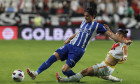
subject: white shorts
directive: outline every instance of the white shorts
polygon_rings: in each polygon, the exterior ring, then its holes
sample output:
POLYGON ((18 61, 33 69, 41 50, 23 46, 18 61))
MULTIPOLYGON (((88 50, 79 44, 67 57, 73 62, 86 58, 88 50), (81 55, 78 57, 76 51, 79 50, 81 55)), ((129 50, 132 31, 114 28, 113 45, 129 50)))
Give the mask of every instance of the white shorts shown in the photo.
POLYGON ((114 66, 110 66, 107 62, 103 61, 99 64, 93 65, 94 76, 107 76, 112 74, 115 68, 114 66))

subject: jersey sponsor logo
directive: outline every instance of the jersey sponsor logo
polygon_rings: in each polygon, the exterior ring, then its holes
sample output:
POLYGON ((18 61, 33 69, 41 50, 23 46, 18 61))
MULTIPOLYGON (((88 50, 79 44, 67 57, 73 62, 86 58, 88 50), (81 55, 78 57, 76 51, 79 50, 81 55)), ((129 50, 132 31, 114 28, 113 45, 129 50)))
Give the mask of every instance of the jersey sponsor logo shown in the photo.
POLYGON ((86 29, 81 29, 78 31, 82 32, 87 33, 89 34, 91 31, 91 30, 84 28, 86 29))

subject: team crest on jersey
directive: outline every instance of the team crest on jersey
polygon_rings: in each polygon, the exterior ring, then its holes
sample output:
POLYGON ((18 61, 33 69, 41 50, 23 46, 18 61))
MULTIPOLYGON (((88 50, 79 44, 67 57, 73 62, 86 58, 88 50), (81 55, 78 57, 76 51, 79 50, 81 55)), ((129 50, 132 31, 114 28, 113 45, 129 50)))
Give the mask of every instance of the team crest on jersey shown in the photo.
POLYGON ((88 34, 92 31, 85 28, 85 29, 80 28, 79 32, 80 31, 81 32, 88 33, 88 34))

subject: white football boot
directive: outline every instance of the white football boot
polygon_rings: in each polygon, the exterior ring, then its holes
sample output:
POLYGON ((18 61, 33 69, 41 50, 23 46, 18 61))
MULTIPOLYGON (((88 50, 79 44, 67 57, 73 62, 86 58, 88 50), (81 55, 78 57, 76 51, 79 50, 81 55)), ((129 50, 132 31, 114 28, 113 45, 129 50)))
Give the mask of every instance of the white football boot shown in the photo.
POLYGON ((61 76, 59 75, 59 71, 58 73, 57 71, 56 76, 58 82, 63 82, 61 76))
POLYGON ((38 74, 36 71, 31 71, 28 67, 27 69, 27 73, 31 78, 32 80, 36 80, 35 79, 38 74))

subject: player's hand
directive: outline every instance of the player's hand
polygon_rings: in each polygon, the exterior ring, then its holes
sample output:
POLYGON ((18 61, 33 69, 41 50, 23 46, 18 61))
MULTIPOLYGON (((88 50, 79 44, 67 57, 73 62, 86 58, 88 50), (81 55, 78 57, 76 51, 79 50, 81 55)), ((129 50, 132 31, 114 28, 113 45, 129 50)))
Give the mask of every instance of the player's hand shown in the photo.
POLYGON ((70 40, 68 38, 64 43, 64 45, 70 42, 70 40))
POLYGON ((125 40, 125 44, 129 45, 133 42, 131 40, 125 40))
POLYGON ((105 28, 109 31, 111 31, 108 25, 104 24, 105 28))
POLYGON ((117 63, 120 64, 124 63, 127 59, 127 57, 124 57, 117 63))
POLYGON ((65 45, 68 43, 65 41, 64 44, 65 45))

